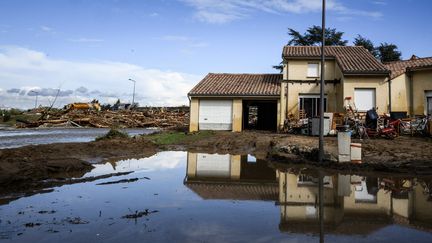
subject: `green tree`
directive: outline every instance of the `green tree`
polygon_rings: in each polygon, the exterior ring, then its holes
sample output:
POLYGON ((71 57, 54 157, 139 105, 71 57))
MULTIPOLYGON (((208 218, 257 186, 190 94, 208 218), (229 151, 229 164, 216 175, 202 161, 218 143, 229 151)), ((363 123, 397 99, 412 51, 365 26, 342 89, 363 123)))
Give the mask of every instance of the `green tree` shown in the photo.
MULTIPOLYGON (((322 37, 322 28, 319 26, 314 25, 314 26, 308 28, 304 34, 302 34, 298 31, 291 28, 288 29, 288 35, 291 37, 287 44, 293 46, 317 46, 321 45, 322 37)), ((337 31, 335 28, 326 28, 325 37, 325 46, 346 46, 348 41, 342 39, 344 32, 337 31)), ((282 62, 281 64, 272 66, 273 68, 279 70, 281 73, 283 70, 282 62)))
POLYGON ((388 43, 384 42, 386 43, 382 43, 376 48, 378 52, 378 56, 381 62, 386 62, 397 61, 401 60, 401 53, 402 52, 398 51, 398 47, 394 44, 388 43))
MULTIPOLYGON (((314 25, 314 26, 308 28, 304 34, 301 33, 291 28, 288 29, 288 34, 291 38, 288 43, 288 45, 301 46, 311 46, 320 45, 322 40, 322 28, 319 26, 314 25)), ((342 39, 344 32, 337 31, 335 28, 326 28, 325 33, 325 45, 330 46, 345 46, 349 41, 342 39)))
POLYGON ((375 48, 373 43, 371 40, 364 37, 360 35, 358 35, 354 40, 353 44, 356 46, 362 46, 366 49, 373 55, 377 58, 379 57, 377 49, 375 48))

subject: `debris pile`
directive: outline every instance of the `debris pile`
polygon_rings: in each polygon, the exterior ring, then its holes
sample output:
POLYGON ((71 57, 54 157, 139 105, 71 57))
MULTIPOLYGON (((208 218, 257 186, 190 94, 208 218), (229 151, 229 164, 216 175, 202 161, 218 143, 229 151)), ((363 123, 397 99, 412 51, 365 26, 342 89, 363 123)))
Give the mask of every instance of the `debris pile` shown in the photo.
POLYGON ((36 127, 69 126, 84 127, 107 128, 111 127, 126 128, 147 128, 151 127, 172 129, 186 127, 188 126, 189 118, 189 107, 147 107, 134 110, 124 110, 112 111, 108 110, 104 111, 86 110, 50 110, 47 115, 46 113, 39 119, 35 121, 20 121, 17 123, 17 127, 25 128, 36 127))

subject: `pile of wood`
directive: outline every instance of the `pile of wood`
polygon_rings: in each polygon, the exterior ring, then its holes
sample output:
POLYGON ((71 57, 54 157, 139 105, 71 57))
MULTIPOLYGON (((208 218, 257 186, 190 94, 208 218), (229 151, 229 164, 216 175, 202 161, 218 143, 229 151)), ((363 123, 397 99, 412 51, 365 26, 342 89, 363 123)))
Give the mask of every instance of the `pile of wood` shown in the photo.
POLYGON ((107 128, 111 127, 124 128, 148 128, 152 127, 157 128, 163 128, 172 129, 186 127, 188 126, 189 118, 189 112, 188 107, 171 107, 169 108, 142 108, 139 110, 100 111, 100 112, 92 110, 79 110, 59 111, 51 112, 42 119, 30 122, 23 121, 17 126, 22 127, 58 126, 69 126, 86 127, 107 128))

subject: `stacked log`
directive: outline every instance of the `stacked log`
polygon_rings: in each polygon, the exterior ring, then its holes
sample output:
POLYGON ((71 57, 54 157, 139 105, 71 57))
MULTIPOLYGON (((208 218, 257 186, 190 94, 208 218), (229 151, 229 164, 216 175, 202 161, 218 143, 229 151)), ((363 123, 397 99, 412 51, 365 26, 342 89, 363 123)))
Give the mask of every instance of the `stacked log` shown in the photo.
POLYGON ((127 110, 109 111, 78 110, 60 111, 52 112, 44 119, 31 122, 25 122, 18 125, 18 126, 22 127, 57 126, 74 124, 85 127, 107 128, 111 127, 126 128, 165 128, 172 129, 176 128, 187 127, 189 122, 189 111, 183 107, 177 109, 173 108, 167 108, 163 109, 159 108, 148 108, 135 111, 127 110))

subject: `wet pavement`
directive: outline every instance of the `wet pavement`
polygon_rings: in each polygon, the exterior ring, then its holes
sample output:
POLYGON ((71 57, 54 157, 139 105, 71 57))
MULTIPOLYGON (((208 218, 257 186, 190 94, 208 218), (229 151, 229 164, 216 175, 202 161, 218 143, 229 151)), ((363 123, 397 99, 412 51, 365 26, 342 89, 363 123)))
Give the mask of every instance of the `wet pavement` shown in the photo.
POLYGON ((339 174, 324 175, 312 170, 277 166, 249 155, 227 155, 180 152, 162 152, 148 158, 125 160, 114 163, 99 164, 83 177, 97 176, 112 173, 134 171, 129 174, 83 183, 57 187, 51 192, 21 198, 0 206, 0 242, 242 242, 319 242, 320 238, 327 242, 432 242, 432 178, 412 178, 346 175, 339 174))
MULTIPOLYGON (((42 144, 57 143, 80 142, 86 142, 93 141, 96 137, 104 135, 110 130, 106 128, 37 128, 35 129, 0 129, 0 149, 9 148, 22 147, 20 146, 42 144)), ((148 134, 154 132, 156 129, 121 129, 132 136, 142 134, 148 134)))

